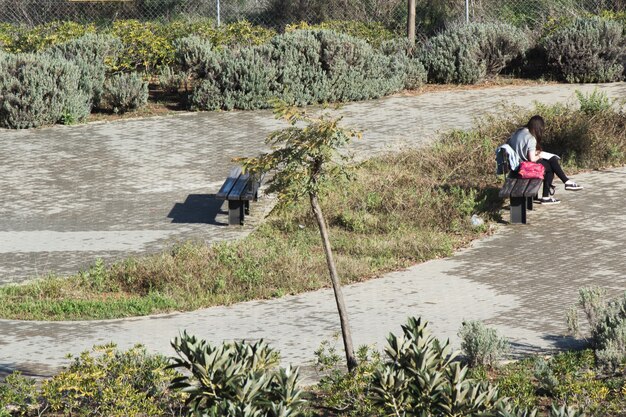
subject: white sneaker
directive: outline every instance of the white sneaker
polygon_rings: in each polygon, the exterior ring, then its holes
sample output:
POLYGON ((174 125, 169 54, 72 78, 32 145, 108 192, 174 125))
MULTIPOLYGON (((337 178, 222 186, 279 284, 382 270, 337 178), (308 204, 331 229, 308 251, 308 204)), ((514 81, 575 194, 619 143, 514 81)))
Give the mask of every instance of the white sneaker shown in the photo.
POLYGON ((570 182, 565 184, 565 190, 574 191, 582 190, 584 188, 581 186, 574 182, 570 182))

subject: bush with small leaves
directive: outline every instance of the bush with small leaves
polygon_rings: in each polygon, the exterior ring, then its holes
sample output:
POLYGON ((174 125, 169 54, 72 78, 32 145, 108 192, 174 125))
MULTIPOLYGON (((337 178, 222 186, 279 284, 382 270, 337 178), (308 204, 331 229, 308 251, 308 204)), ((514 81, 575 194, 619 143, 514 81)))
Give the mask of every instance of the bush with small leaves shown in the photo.
POLYGON ((461 340, 461 348, 470 366, 482 365, 492 367, 508 352, 510 348, 507 340, 499 335, 495 329, 487 328, 481 321, 468 321, 463 323, 459 333, 461 340))
POLYGON ((112 76, 105 81, 102 97, 102 107, 108 109, 116 113, 123 113, 127 111, 137 109, 143 106, 147 103, 149 93, 148 90, 148 84, 143 80, 141 76, 135 73, 120 73, 112 76))
POLYGON ((171 94, 178 94, 182 88, 186 91, 188 90, 189 80, 188 73, 180 71, 176 71, 168 66, 163 66, 159 72, 158 77, 159 85, 164 92, 171 94))
POLYGON ((618 22, 597 18, 578 18, 570 24, 558 28, 543 40, 542 45, 546 52, 549 66, 557 78, 571 83, 604 82, 610 82, 622 79, 624 68, 622 63, 626 54, 626 38, 624 34, 624 27, 618 22))
POLYGON ((621 297, 610 300, 606 300, 606 291, 598 287, 580 288, 578 306, 582 309, 589 325, 591 340, 598 362, 609 369, 617 369, 626 363, 626 293, 621 297))
POLYGON ((0 59, 0 126, 4 127, 21 129, 62 122, 73 123, 84 120, 90 112, 91 97, 79 88, 81 77, 80 69, 74 64, 64 59, 52 57, 45 54, 1 54, 0 59))
POLYGON ((173 44, 174 50, 174 62, 182 71, 186 72, 193 78, 198 79, 213 78, 219 63, 218 59, 219 53, 213 49, 212 44, 204 38, 193 35, 176 40, 173 44))
POLYGON ((528 37, 522 30, 507 24, 490 23, 476 23, 467 25, 453 27, 429 40, 424 46, 421 56, 424 63, 429 72, 429 79, 433 82, 471 84, 481 80, 487 76, 494 76, 500 73, 510 61, 523 54, 528 48, 529 44, 528 37))
POLYGON ((81 73, 79 85, 80 89, 90 96, 92 101, 93 107, 98 107, 100 102, 107 69, 107 62, 114 62, 117 58, 122 46, 121 42, 115 37, 108 35, 89 34, 82 37, 65 43, 59 44, 47 50, 47 54, 53 57, 59 57, 67 60, 77 65, 81 73))
POLYGON ((243 342, 225 343, 216 347, 184 332, 180 337, 173 340, 172 345, 179 357, 173 357, 171 367, 184 371, 185 375, 174 379, 171 386, 189 394, 187 404, 192 414, 199 417, 295 417, 301 414, 301 408, 304 403, 302 392, 298 387, 298 369, 286 368, 277 368, 278 354, 261 341, 251 344, 243 342))

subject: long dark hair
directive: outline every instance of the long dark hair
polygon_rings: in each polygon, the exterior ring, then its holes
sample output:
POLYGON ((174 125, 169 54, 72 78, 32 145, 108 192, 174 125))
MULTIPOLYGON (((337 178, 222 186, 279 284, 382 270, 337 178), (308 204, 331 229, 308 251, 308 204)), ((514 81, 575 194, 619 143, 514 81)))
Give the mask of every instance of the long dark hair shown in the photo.
POLYGON ((536 115, 531 117, 526 126, 531 134, 536 138, 537 142, 537 149, 541 149, 541 143, 543 136, 545 125, 545 121, 540 115, 536 115))

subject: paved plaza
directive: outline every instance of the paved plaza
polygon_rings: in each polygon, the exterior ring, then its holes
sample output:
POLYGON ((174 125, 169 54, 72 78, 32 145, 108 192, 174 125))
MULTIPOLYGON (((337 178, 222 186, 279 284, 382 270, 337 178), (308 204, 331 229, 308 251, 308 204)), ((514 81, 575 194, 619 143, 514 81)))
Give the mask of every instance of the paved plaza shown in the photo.
MULTIPOLYGON (((227 173, 231 157, 256 154, 263 149, 264 135, 281 125, 267 111, 187 114, 148 119, 20 131, 0 130, 0 185, 4 193, 0 206, 0 283, 19 282, 49 273, 71 273, 87 266, 99 257, 110 260, 137 254, 155 253, 187 238, 209 241, 237 238, 251 231, 269 205, 268 200, 256 206, 249 226, 228 228, 226 212, 213 197, 227 173)), ((450 258, 432 261, 345 289, 356 344, 383 344, 388 331, 398 331, 408 315, 424 315, 439 337, 449 337, 458 348, 456 333, 463 320, 480 319, 496 327, 513 341, 516 353, 543 352, 575 342, 564 336, 564 312, 575 300, 579 286, 601 285, 618 294, 626 285, 626 215, 624 211, 626 168, 576 175, 586 190, 576 193, 558 191, 563 205, 540 208, 529 215, 529 225, 500 226, 495 234, 450 258)), ((99 343, 114 341, 124 348, 143 342, 150 350, 172 355, 169 340, 183 329, 213 341, 263 338, 279 350, 285 363, 309 365, 318 344, 338 331, 338 319, 330 289, 275 300, 250 302, 192 312, 123 320, 55 323, 0 320, 0 370, 20 369, 36 375, 48 375, 67 362, 66 353, 77 353, 99 343)), ((355 147, 358 157, 429 142, 439 130, 471 127, 475 116, 501 110, 501 103, 529 106, 535 101, 550 103, 572 99, 574 90, 592 91, 595 86, 547 85, 440 92, 348 104, 341 110, 345 124, 364 130, 364 138, 355 147)), ((600 85, 611 97, 626 97, 626 83, 600 85)))

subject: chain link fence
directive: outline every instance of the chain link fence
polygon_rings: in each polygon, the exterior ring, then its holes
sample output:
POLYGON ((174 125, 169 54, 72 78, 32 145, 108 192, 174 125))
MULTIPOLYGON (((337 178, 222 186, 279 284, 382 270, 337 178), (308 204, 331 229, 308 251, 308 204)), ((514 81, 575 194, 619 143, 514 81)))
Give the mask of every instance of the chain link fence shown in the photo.
MULTIPOLYGON (((70 20, 78 22, 109 22, 116 19, 169 20, 177 18, 212 18, 217 23, 225 23, 245 19, 255 23, 281 30, 286 24, 303 21, 313 23, 330 20, 352 20, 381 23, 388 28, 402 32, 406 26, 407 12, 407 0, 0 0, 0 21, 17 24, 34 25, 56 20, 70 20)), ((626 0, 416 0, 416 14, 418 30, 424 33, 432 33, 451 24, 466 21, 503 21, 519 25, 532 25, 542 22, 548 17, 578 14, 585 12, 597 13, 604 10, 621 11, 626 10, 626 0)))

